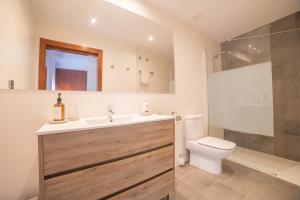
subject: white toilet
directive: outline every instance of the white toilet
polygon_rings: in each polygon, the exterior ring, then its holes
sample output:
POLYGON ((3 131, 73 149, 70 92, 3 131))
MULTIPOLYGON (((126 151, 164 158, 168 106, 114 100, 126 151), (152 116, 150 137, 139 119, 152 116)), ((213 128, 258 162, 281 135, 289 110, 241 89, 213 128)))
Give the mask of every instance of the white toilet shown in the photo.
POLYGON ((214 137, 204 136, 204 116, 200 114, 194 115, 185 116, 185 131, 186 147, 190 152, 190 165, 203 169, 214 174, 218 174, 222 173, 222 160, 233 152, 236 146, 236 144, 232 142, 220 139, 214 137))

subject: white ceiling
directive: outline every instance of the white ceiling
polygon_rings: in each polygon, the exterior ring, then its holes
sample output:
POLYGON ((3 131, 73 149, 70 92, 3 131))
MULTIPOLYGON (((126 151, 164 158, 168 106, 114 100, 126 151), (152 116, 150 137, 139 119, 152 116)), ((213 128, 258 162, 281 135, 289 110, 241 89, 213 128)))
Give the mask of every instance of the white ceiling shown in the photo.
POLYGON ((166 27, 141 16, 135 14, 103 0, 31 0, 32 7, 38 22, 46 24, 49 22, 67 27, 76 27, 87 32, 92 32, 101 36, 125 43, 140 48, 148 50, 171 57, 173 56, 173 41, 172 37, 173 31, 166 27), (90 20, 93 16, 97 19, 97 23, 94 25, 90 25, 90 20), (155 38, 152 43, 147 40, 149 35, 153 35, 155 38))
POLYGON ((216 40, 220 42, 224 41, 260 27, 300 10, 300 0, 143 0, 158 8, 172 16, 175 17, 212 37, 216 40), (194 20, 193 17, 195 14, 199 15, 198 20, 194 20))

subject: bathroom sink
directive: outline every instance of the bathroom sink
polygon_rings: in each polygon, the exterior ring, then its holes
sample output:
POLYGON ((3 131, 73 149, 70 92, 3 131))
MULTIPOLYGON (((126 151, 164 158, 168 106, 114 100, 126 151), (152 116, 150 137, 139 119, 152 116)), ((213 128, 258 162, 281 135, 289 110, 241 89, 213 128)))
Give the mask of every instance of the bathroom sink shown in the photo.
POLYGON ((128 123, 132 121, 133 117, 134 116, 112 116, 111 118, 107 116, 107 117, 96 118, 90 119, 86 119, 85 122, 89 125, 98 125, 111 124, 128 123))
POLYGON ((71 121, 61 124, 46 124, 37 131, 38 135, 41 135, 57 133, 72 131, 86 130, 90 129, 99 128, 103 128, 119 126, 137 124, 151 122, 167 120, 173 120, 176 118, 173 116, 153 114, 149 115, 134 114, 130 114, 128 115, 111 115, 111 117, 107 116, 100 117, 82 118, 76 121, 71 121))

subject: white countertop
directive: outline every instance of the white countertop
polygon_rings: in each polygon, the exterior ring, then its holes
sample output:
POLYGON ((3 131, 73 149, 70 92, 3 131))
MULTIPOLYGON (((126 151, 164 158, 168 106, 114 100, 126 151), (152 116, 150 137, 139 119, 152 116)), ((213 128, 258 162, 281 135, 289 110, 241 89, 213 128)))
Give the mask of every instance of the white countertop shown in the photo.
POLYGON ((136 124, 148 122, 161 121, 166 120, 175 119, 175 116, 162 115, 154 114, 145 116, 137 114, 133 115, 113 115, 113 122, 110 122, 108 116, 100 117, 86 118, 82 118, 76 121, 70 121, 65 123, 59 124, 46 124, 41 127, 36 133, 39 135, 53 134, 58 133, 85 130, 103 128, 121 126, 136 124))

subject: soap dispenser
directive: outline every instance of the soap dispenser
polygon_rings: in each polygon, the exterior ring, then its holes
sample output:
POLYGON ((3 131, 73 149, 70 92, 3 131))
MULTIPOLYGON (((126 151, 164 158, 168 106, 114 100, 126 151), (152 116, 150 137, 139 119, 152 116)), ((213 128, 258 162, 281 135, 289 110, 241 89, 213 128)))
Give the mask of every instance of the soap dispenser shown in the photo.
POLYGON ((53 111, 52 115, 53 113, 52 120, 55 122, 61 122, 65 120, 65 106, 62 102, 61 93, 58 93, 57 103, 53 105, 53 111))

